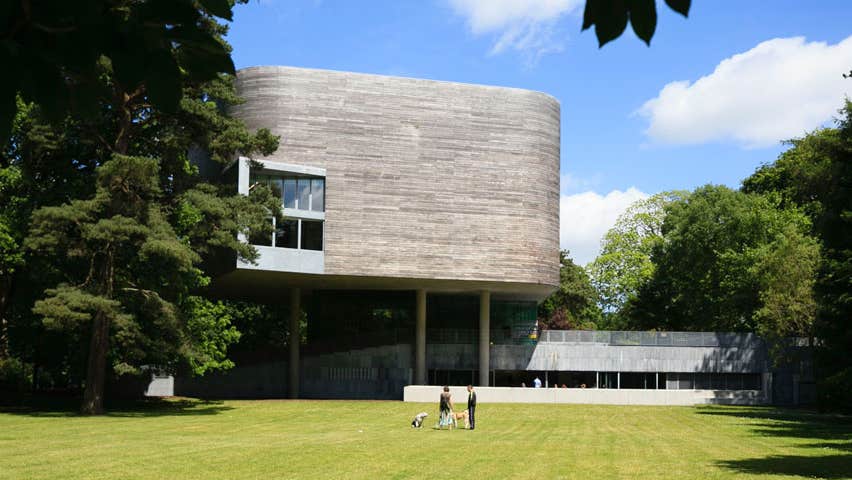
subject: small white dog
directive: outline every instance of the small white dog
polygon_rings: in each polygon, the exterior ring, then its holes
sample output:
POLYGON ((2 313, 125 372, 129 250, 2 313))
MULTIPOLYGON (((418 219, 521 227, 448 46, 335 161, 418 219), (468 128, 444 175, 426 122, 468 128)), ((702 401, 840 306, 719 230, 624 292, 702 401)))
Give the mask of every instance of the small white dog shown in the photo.
POLYGON ((428 416, 428 412, 421 412, 416 415, 410 425, 414 428, 419 428, 422 426, 424 419, 428 416))

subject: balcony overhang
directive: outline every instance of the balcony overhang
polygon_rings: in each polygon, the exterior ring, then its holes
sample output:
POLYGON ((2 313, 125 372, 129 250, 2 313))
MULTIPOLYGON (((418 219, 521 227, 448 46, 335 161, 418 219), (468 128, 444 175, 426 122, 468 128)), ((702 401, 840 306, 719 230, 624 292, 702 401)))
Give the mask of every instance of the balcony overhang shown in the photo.
POLYGON ((493 298, 514 300, 539 301, 545 298, 555 289, 553 285, 506 282, 486 280, 466 280, 426 278, 358 276, 315 274, 260 270, 240 268, 215 279, 211 285, 210 292, 216 297, 252 300, 264 303, 275 303, 281 301, 283 291, 296 287, 308 292, 312 290, 387 290, 392 291, 425 289, 428 293, 475 294, 482 291, 490 291, 493 298))

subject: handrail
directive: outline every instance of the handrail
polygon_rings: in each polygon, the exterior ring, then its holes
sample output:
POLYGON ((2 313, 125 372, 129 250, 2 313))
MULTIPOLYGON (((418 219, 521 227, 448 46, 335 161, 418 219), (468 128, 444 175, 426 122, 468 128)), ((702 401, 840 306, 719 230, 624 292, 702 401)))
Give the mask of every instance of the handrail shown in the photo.
POLYGON ((571 330, 543 330, 540 334, 539 343, 590 343, 620 346, 653 346, 698 347, 755 347, 763 345, 763 340, 754 333, 740 332, 667 332, 619 331, 571 330))

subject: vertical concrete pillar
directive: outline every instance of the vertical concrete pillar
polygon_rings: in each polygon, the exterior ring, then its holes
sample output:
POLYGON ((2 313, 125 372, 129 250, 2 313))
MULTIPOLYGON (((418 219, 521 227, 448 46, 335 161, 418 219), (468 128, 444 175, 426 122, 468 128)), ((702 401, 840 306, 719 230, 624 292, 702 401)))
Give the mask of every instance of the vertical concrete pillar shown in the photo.
POLYGON ((290 307, 289 331, 290 335, 289 356, 289 386, 288 390, 289 398, 295 399, 299 397, 300 356, 300 342, 301 338, 300 331, 301 307, 301 290, 298 288, 291 288, 290 307))
POLYGON ((770 372, 764 372, 762 375, 762 383, 763 397, 765 402, 769 404, 773 403, 773 374, 770 372))
POLYGON ((481 291, 480 296, 479 327, 479 386, 489 386, 490 368, 490 291, 481 291))
POLYGON ((427 384, 426 358, 426 292, 423 288, 416 291, 416 332, 415 347, 415 368, 414 383, 418 385, 423 385, 427 384))

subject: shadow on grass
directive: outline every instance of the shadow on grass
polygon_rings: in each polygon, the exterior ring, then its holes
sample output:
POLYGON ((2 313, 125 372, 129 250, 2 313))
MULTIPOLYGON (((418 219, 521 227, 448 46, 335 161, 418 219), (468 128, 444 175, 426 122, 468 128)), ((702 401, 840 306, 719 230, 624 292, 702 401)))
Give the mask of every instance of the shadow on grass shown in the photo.
POLYGON ((717 462, 722 467, 740 473, 758 475, 792 475, 810 478, 821 478, 832 479, 849 478, 852 473, 852 455, 844 454, 837 455, 813 456, 774 455, 763 458, 758 458, 717 462))
MULTIPOLYGON (((134 401, 107 402, 104 417, 134 417, 138 418, 153 417, 198 415, 214 415, 234 409, 226 405, 222 401, 176 398, 172 399, 149 399, 134 401)), ((32 398, 23 405, 11 406, 0 406, 0 414, 22 415, 36 417, 83 417, 79 412, 79 399, 67 398, 32 398)))
MULTIPOLYGON (((849 452, 852 455, 852 440, 848 441, 842 442, 825 442, 802 445, 800 446, 804 448, 827 449, 832 449, 849 452)), ((852 465, 850 465, 850 476, 852 476, 852 465)))
POLYGON ((721 467, 741 473, 779 475, 795 475, 809 477, 832 478, 849 478, 852 473, 852 417, 844 415, 821 414, 806 410, 786 409, 771 407, 728 407, 708 406, 698 408, 698 415, 712 415, 741 418, 747 421, 756 435, 771 437, 784 437, 800 439, 812 439, 815 443, 797 444, 795 448, 814 449, 814 455, 775 455, 759 458, 736 460, 724 460, 716 463, 721 467))

